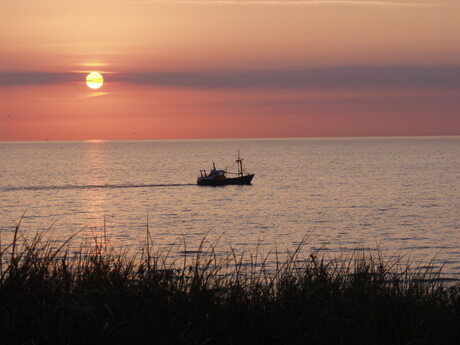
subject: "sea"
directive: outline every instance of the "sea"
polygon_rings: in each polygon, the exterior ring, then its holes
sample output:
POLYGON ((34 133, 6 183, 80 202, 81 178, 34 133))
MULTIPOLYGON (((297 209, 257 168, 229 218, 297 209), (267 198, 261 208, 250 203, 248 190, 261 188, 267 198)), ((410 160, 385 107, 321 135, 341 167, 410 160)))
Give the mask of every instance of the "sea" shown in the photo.
POLYGON ((73 241, 84 241, 89 238, 108 238, 113 247, 120 250, 135 251, 145 247, 148 229, 151 245, 173 257, 211 248, 216 255, 224 255, 232 251, 243 253, 290 253, 300 246, 306 253, 319 252, 329 258, 342 257, 361 251, 389 257, 398 257, 421 266, 431 265, 451 274, 460 275, 460 137, 385 137, 381 138, 333 138, 130 141, 29 142, 0 142, 0 235, 3 248, 10 244, 19 223, 18 241, 25 241, 39 234, 59 245, 74 235, 73 241), (197 187, 196 179, 201 169, 209 170, 214 162, 218 168, 236 171, 235 161, 238 150, 244 158, 245 168, 256 175, 251 186, 197 187))

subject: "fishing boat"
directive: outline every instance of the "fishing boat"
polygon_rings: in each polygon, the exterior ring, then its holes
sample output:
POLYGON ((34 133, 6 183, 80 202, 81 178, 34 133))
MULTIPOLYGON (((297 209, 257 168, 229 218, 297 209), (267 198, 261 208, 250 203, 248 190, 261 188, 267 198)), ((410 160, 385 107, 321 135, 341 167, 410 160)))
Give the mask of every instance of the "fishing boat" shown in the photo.
POLYGON ((238 156, 235 162, 238 168, 238 172, 231 172, 224 170, 217 169, 213 161, 213 166, 209 173, 205 170, 200 170, 200 175, 197 179, 197 185, 215 186, 232 185, 250 185, 255 174, 247 172, 243 165, 243 158, 240 157, 240 154, 238 150, 238 156), (231 177, 226 175, 234 175, 231 177))

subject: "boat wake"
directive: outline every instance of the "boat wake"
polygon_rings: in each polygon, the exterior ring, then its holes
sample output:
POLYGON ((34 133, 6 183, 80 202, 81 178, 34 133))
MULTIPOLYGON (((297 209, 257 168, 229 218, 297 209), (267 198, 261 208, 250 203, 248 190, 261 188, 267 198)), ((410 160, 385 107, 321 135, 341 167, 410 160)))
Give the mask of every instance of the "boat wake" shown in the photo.
POLYGON ((5 192, 12 191, 35 191, 58 190, 67 190, 98 189, 107 189, 130 188, 154 188, 175 187, 196 186, 196 184, 188 183, 186 184, 111 184, 89 185, 72 185, 50 186, 31 186, 9 187, 5 187, 0 190, 5 192))

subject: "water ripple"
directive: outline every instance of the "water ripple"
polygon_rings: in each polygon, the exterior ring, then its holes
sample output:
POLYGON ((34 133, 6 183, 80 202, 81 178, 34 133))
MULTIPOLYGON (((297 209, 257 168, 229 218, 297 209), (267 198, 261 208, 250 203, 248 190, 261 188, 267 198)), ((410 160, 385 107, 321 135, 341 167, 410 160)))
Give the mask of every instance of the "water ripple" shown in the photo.
POLYGON ((192 186, 196 186, 196 184, 189 183, 187 184, 111 184, 89 185, 73 185, 51 186, 31 186, 9 187, 1 188, 0 191, 8 192, 15 191, 33 191, 54 190, 58 190, 93 189, 105 189, 128 188, 143 188, 166 187, 175 187, 192 186))

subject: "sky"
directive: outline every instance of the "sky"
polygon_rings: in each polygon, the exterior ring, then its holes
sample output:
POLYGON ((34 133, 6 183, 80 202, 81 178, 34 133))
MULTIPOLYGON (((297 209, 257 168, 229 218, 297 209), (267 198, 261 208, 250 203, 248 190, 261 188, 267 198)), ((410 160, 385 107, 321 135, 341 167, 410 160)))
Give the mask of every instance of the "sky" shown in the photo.
POLYGON ((186 138, 407 136, 438 135, 460 135, 460 0, 130 0, 18 0, 12 1, 0 0, 0 140, 178 139, 186 138), (86 74, 98 70, 104 77, 105 84, 97 91, 86 87, 86 74))

